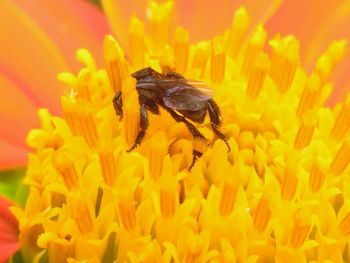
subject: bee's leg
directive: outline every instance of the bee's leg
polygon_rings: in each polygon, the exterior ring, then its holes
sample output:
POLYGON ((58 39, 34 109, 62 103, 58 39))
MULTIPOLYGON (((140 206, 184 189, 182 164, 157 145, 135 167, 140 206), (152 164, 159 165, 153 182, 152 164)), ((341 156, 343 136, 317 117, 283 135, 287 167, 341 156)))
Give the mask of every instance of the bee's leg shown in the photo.
POLYGON ((185 124, 190 132, 194 138, 199 138, 205 140, 207 139, 198 131, 198 130, 193 124, 188 121, 187 120, 186 118, 182 116, 177 114, 176 112, 171 109, 167 107, 164 107, 171 115, 175 121, 180 122, 186 123, 185 124))
POLYGON ((140 105, 140 129, 141 129, 138 134, 133 146, 128 150, 126 151, 128 152, 132 151, 134 149, 140 144, 144 137, 147 129, 149 125, 148 117, 146 109, 147 105, 143 103, 143 104, 140 105))
MULTIPOLYGON (((182 116, 177 114, 176 112, 171 109, 167 107, 164 107, 171 115, 174 119, 176 121, 185 123, 185 124, 190 132, 192 134, 193 138, 199 138, 203 140, 207 140, 193 124, 188 121, 187 120, 186 118, 182 116)), ((197 158, 202 156, 202 153, 198 151, 193 149, 193 152, 192 157, 193 155, 191 166, 190 164, 189 170, 191 170, 197 158)))
POLYGON ((122 99, 122 95, 121 91, 118 91, 114 97, 113 100, 113 104, 115 111, 118 116, 120 116, 120 121, 123 117, 123 113, 122 104, 123 106, 122 99))
POLYGON ((157 104, 153 101, 152 100, 148 100, 146 103, 147 109, 148 110, 154 114, 158 114, 157 115, 161 112, 159 112, 159 108, 157 104))
POLYGON ((211 122, 211 126, 214 132, 217 136, 219 138, 224 141, 228 148, 228 151, 230 151, 230 147, 224 134, 221 133, 218 129, 221 123, 221 115, 219 107, 217 105, 214 100, 210 99, 207 103, 208 103, 208 109, 209 115, 211 122))
POLYGON ((193 149, 192 158, 192 162, 189 168, 189 170, 191 170, 195 163, 197 159, 198 157, 199 159, 202 155, 202 153, 198 151, 194 150, 193 149))

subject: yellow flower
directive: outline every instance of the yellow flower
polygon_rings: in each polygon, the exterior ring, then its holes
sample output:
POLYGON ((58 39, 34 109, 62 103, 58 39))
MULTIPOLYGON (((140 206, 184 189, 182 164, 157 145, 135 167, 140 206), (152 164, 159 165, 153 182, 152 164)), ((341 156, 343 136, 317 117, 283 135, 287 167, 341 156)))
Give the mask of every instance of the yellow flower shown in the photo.
POLYGON ((179 26, 173 34, 173 43, 168 42, 170 18, 172 2, 161 4, 151 2, 148 10, 150 31, 149 36, 142 21, 132 17, 129 29, 129 59, 125 58, 122 48, 111 35, 106 36, 103 45, 106 69, 98 69, 90 53, 84 49, 78 50, 77 57, 86 64, 77 75, 63 73, 58 76, 67 86, 67 90, 60 100, 64 118, 54 116, 44 109, 39 111, 42 127, 28 133, 27 142, 33 149, 24 183, 30 186, 30 192, 25 209, 12 208, 20 223, 22 252, 28 262, 47 258, 51 262, 243 262, 294 262, 347 261, 349 256, 350 214, 349 163, 350 159, 349 114, 350 97, 332 109, 324 105, 333 90, 329 77, 337 64, 344 56, 347 42, 343 40, 334 41, 319 59, 310 75, 300 65, 299 41, 293 36, 276 36, 270 39, 262 24, 254 28, 249 28, 249 15, 243 6, 236 11, 231 28, 210 40, 189 44, 190 32, 179 26), (208 140, 208 144, 193 138, 183 123, 176 122, 162 109, 159 115, 149 114, 150 126, 142 143, 134 151, 126 152, 133 144, 140 129, 140 116, 135 81, 129 74, 146 66, 165 72, 173 69, 190 79, 202 80, 213 89, 214 98, 221 110, 223 122, 220 128, 227 138, 230 149, 229 153, 224 142, 217 139, 211 128, 209 118, 196 126, 208 140), (113 109, 112 98, 117 91, 122 91, 124 118, 120 120, 113 109), (190 170, 193 149, 203 153, 190 170), (268 45, 272 52, 266 52, 268 45))

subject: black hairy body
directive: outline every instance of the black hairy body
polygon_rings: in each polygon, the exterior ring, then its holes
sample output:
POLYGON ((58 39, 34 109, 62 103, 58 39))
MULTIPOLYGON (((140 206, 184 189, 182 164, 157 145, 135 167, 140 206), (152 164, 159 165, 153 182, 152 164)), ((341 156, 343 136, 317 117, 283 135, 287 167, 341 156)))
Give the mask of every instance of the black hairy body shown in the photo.
MULTIPOLYGON (((149 125, 148 116, 148 111, 154 114, 159 114, 159 107, 161 107, 169 113, 175 121, 184 123, 194 138, 197 138, 206 139, 189 120, 198 123, 203 123, 207 112, 209 115, 212 129, 217 136, 224 141, 229 149, 229 146, 224 135, 218 129, 221 123, 221 115, 219 107, 212 98, 212 94, 208 90, 195 87, 181 75, 175 72, 169 72, 166 74, 162 74, 149 67, 135 72, 131 75, 137 80, 136 87, 138 94, 140 109, 140 130, 133 145, 128 151, 130 151, 137 147, 142 141, 149 125)), ((123 117, 122 98, 120 90, 116 94, 113 100, 113 104, 117 115, 123 117)), ((194 156, 200 156, 200 152, 194 151, 194 156)))

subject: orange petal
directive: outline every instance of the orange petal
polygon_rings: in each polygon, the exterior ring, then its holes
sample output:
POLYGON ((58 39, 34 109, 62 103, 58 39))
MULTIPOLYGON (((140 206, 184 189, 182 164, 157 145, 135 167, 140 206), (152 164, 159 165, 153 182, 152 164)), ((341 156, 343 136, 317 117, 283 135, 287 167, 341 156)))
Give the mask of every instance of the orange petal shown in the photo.
POLYGON ((35 101, 40 102, 40 106, 45 106, 51 108, 55 113, 59 112, 59 97, 63 92, 63 85, 59 84, 56 77, 59 72, 69 70, 71 62, 74 58, 74 49, 83 45, 87 46, 94 50, 102 50, 98 44, 99 40, 105 30, 100 31, 95 28, 102 24, 96 20, 103 21, 102 16, 97 9, 82 1, 70 1, 66 0, 60 1, 28 1, 16 0, 16 2, 7 0, 0 1, 0 35, 5 37, 1 38, 0 47, 0 65, 4 66, 17 75, 26 83, 28 88, 27 92, 32 93, 35 101), (24 4, 24 10, 18 3, 24 4), (92 26, 95 22, 96 26, 92 26))
POLYGON ((0 169, 2 170, 6 170, 15 169, 20 167, 24 167, 27 163, 28 157, 27 159, 28 150, 12 145, 5 141, 1 139, 0 140, 0 156, 1 154, 0 163, 0 169))
POLYGON ((14 216, 9 212, 8 207, 13 205, 11 202, 3 197, 0 197, 0 262, 4 262, 10 257, 19 249, 18 232, 18 223, 14 216))
MULTIPOLYGON (((30 128, 38 127, 37 108, 46 107, 55 113, 60 112, 59 99, 64 90, 63 85, 58 82, 57 74, 62 71, 71 69, 78 66, 75 60, 75 50, 80 47, 88 47, 91 51, 101 50, 101 41, 104 34, 108 31, 102 12, 92 5, 85 1, 55 0, 50 1, 40 0, 34 1, 18 0, 14 1, 4 0, 0 2, 0 34, 1 38, 0 45, 0 120, 1 127, 0 134, 3 153, 0 158, 0 167, 7 168, 25 164, 26 156, 24 152, 27 148, 25 142, 26 135, 30 128)), ((95 52, 97 58, 103 59, 99 52, 95 52)))
POLYGON ((52 39, 25 13, 20 9, 11 1, 4 0, 0 2, 0 36, 7 36, 1 38, 0 47, 0 65, 3 69, 5 66, 8 72, 15 72, 19 79, 26 84, 25 88, 25 92, 31 96, 34 101, 43 106, 47 106, 52 109, 58 112, 59 106, 58 99, 63 90, 60 87, 57 82, 56 76, 58 72, 69 69, 62 53, 52 39))
MULTIPOLYGON (((37 107, 34 101, 29 98, 33 95, 25 91, 27 88, 21 79, 2 69, 0 65, 0 117, 0 138, 7 143, 20 148, 24 150, 27 149, 25 141, 26 135, 30 128, 34 128, 38 126, 37 107)), ((7 159, 7 155, 3 154, 0 157, 0 163, 2 163, 1 159, 3 158, 7 159)))
POLYGON ((88 48, 97 60, 102 63, 101 43, 103 38, 109 31, 106 19, 102 11, 92 4, 87 1, 75 0, 74 1, 68 0, 38 0, 34 1, 20 0, 16 0, 17 5, 31 17, 45 32, 56 44, 62 52, 70 65, 74 65, 74 69, 78 69, 78 64, 75 59, 75 51, 80 47, 88 48))
POLYGON ((240 0, 236 1, 228 0, 217 1, 207 0, 196 0, 192 1, 180 0, 175 3, 177 18, 178 22, 190 31, 191 40, 197 41, 210 38, 225 31, 231 25, 234 13, 236 9, 243 5, 247 8, 248 13, 251 18, 252 29, 259 23, 264 21, 269 18, 280 5, 281 0, 240 0))
POLYGON ((222 1, 200 0, 188 1, 182 0, 175 3, 176 13, 178 22, 190 31, 190 37, 191 41, 194 41, 206 39, 222 33, 226 29, 230 27, 235 9, 239 6, 242 1, 230 1, 226 0, 222 1), (216 16, 215 14, 221 14, 216 16))
MULTIPOLYGON (((174 16, 173 31, 178 24, 189 30, 190 34, 190 40, 193 42, 205 39, 223 33, 225 29, 229 28, 231 24, 234 12, 239 6, 244 5, 247 7, 248 11, 252 18, 252 24, 254 25, 269 18, 278 7, 282 0, 241 0, 237 1, 227 0, 216 1, 208 0, 179 0, 174 2, 174 16)), ((136 1, 108 0, 101 0, 102 3, 114 33, 120 43, 125 46, 127 42, 127 32, 129 19, 133 14, 145 20, 148 1, 144 0, 136 1)), ((164 2, 167 0, 157 1, 164 2)))
POLYGON ((334 90, 329 101, 328 101, 331 105, 344 100, 346 93, 350 91, 350 82, 349 78, 350 64, 350 56, 349 47, 350 33, 349 29, 350 23, 350 1, 344 1, 336 7, 335 11, 329 14, 312 38, 308 46, 307 53, 308 51, 307 58, 311 65, 312 65, 317 56, 326 49, 330 42, 334 40, 347 39, 348 43, 347 47, 348 49, 347 53, 344 59, 339 63, 331 77, 331 80, 334 81, 334 90))
MULTIPOLYGON (((331 41, 345 38, 350 39, 350 33, 348 29, 350 25, 350 2, 338 0, 332 1, 327 1, 311 0, 309 1, 298 0, 294 1, 285 1, 278 12, 271 19, 267 24, 267 28, 269 32, 287 34, 295 34, 301 41, 301 51, 304 65, 310 72, 317 58, 327 47, 331 41)), ((350 83, 348 80, 348 73, 350 69, 350 58, 349 53, 336 69, 332 77, 335 82, 335 88, 329 102, 331 104, 342 100, 350 88, 350 83)))
POLYGON ((28 151, 24 149, 11 144, 6 141, 2 139, 0 139, 0 169, 3 170, 7 170, 16 168, 27 165, 27 153, 28 151))
MULTIPOLYGON (((347 94, 350 90, 350 81, 349 77, 350 67, 350 53, 349 50, 346 56, 336 69, 332 76, 332 80, 334 81, 334 89, 332 94, 328 102, 330 105, 334 105, 338 102, 344 102, 347 94)), ((350 23, 347 24, 350 25, 350 23)))
POLYGON ((305 58, 307 48, 315 34, 321 29, 322 31, 322 26, 327 17, 334 12, 339 4, 342 0, 327 1, 311 0, 307 1, 301 0, 297 0, 293 1, 284 1, 277 12, 272 16, 266 24, 266 27, 271 36, 280 33, 284 35, 289 34, 295 35, 301 42, 301 48, 302 58, 305 58))
POLYGON ((125 47, 127 43, 128 39, 128 28, 129 20, 133 14, 134 15, 143 20, 147 19, 146 18, 147 2, 149 1, 144 0, 134 1, 112 0, 101 0, 101 2, 109 23, 115 36, 119 43, 120 43, 125 47))

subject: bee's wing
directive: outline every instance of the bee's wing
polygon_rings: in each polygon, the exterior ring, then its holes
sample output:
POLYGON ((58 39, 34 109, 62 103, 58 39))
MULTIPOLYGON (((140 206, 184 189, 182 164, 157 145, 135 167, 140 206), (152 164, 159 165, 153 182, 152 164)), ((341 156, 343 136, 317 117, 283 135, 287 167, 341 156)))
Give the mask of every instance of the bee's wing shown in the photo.
POLYGON ((163 98, 163 101, 166 106, 175 110, 196 111, 202 109, 208 100, 212 98, 213 93, 210 89, 206 88, 197 88, 191 85, 184 83, 179 83, 173 87, 167 89, 163 98))
POLYGON ((155 88, 156 86, 155 82, 148 81, 150 82, 141 82, 136 84, 136 87, 139 88, 144 89, 151 88, 155 88))

